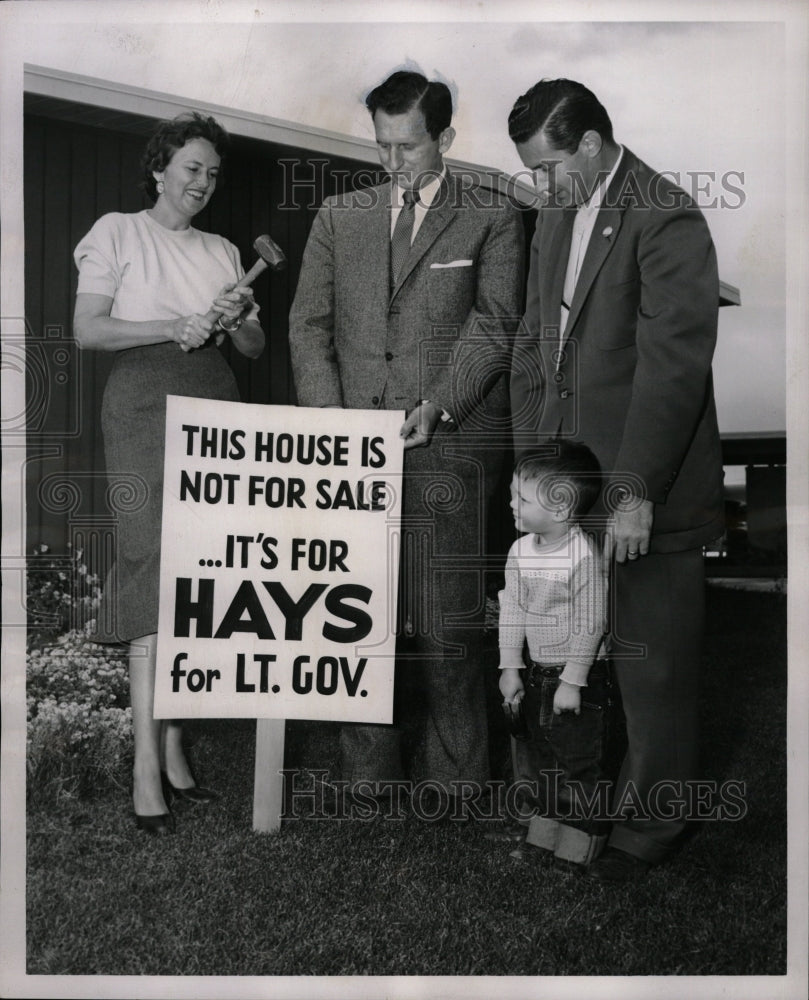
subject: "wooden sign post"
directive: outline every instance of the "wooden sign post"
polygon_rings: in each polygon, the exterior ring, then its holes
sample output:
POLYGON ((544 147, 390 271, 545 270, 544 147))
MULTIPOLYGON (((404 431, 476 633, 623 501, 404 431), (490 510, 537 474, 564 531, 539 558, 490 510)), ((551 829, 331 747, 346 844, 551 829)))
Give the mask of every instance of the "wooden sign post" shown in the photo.
POLYGON ((283 776, 281 772, 284 764, 285 719, 258 719, 256 726, 256 736, 253 813, 253 829, 257 832, 275 832, 280 829, 283 804, 283 776))
POLYGON ((403 449, 399 433, 404 413, 269 406, 168 396, 166 442, 155 718, 257 718, 253 826, 258 831, 277 830, 280 825, 285 718, 387 723, 392 716, 395 621, 403 449))

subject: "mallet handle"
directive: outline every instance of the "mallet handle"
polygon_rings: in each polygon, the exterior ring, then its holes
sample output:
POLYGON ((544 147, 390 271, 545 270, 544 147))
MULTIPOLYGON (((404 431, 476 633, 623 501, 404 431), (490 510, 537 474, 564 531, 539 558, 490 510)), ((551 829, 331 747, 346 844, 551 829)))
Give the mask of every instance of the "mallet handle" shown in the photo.
MULTIPOLYGON (((272 239, 269 235, 262 235, 256 239, 253 246, 260 257, 249 270, 236 284, 233 288, 244 288, 250 286, 255 279, 269 267, 279 271, 284 268, 286 261, 284 253, 272 239)), ((205 319, 213 323, 222 313, 218 308, 212 306, 206 314, 205 319)))

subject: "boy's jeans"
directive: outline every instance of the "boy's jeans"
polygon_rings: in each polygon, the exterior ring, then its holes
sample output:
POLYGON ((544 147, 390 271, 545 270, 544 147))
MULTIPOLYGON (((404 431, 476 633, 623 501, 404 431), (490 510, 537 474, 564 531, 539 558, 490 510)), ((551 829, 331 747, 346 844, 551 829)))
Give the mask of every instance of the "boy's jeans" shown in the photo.
MULTIPOLYGON (((606 660, 597 660, 590 671, 587 686, 582 689, 580 715, 569 712, 553 715, 553 698, 564 666, 531 663, 523 673, 525 688, 523 708, 530 736, 525 740, 511 739, 515 782, 530 782, 521 795, 521 808, 524 820, 533 813, 533 838, 529 832, 528 842, 547 837, 552 828, 561 823, 594 838, 606 835, 609 827, 609 785, 602 772, 608 701, 608 665, 606 660), (555 820, 556 824, 538 823, 537 817, 555 820)), ((552 847, 549 842, 537 846, 552 847)))

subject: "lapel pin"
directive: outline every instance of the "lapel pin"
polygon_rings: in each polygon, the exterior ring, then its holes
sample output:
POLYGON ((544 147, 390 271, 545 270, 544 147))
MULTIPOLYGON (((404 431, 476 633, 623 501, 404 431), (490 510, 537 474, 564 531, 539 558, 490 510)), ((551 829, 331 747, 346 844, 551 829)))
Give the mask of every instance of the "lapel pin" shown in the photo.
POLYGON ((608 226, 603 229, 602 234, 605 238, 609 238, 613 232, 613 227, 608 226))

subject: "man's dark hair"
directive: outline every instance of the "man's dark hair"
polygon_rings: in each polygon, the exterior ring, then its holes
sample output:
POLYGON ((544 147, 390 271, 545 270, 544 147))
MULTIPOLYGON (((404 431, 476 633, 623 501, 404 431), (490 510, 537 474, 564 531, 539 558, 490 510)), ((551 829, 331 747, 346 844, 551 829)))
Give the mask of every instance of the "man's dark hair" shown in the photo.
POLYGON ((173 119, 160 122, 149 139, 141 161, 143 177, 140 186, 153 201, 157 200, 156 182, 152 172, 165 170, 176 152, 192 139, 202 138, 210 142, 223 163, 229 147, 229 136, 225 129, 212 117, 203 115, 197 112, 188 112, 180 115, 173 119))
POLYGON ((405 114, 415 108, 423 114, 427 130, 432 140, 436 140, 444 130, 450 126, 452 117, 452 98, 449 88, 444 84, 437 81, 430 82, 422 74, 408 71, 397 71, 369 93, 366 99, 366 107, 373 116, 378 109, 389 115, 405 114))
POLYGON ((583 135, 589 130, 597 131, 604 142, 613 142, 612 123, 605 109, 592 92, 580 83, 565 79, 541 80, 516 101, 509 116, 509 134, 514 143, 524 143, 542 130, 552 148, 571 154, 576 151, 583 135))
POLYGON ((589 447, 580 442, 555 440, 546 447, 529 450, 521 455, 515 467, 515 474, 529 481, 537 481, 551 502, 570 506, 570 518, 582 517, 594 505, 600 492, 602 472, 599 461, 589 447))

